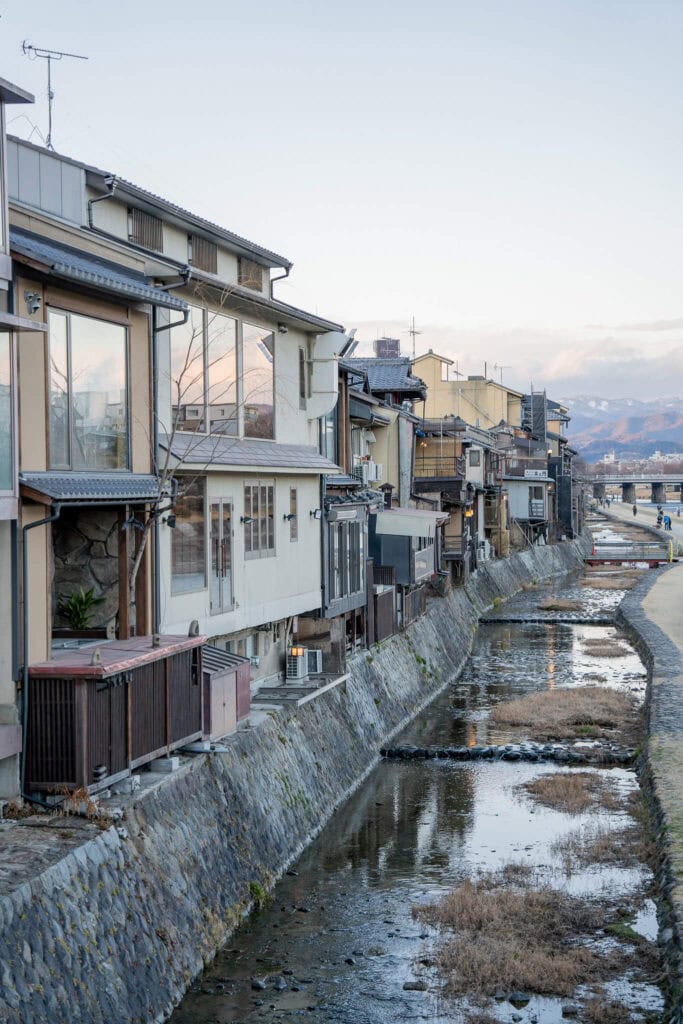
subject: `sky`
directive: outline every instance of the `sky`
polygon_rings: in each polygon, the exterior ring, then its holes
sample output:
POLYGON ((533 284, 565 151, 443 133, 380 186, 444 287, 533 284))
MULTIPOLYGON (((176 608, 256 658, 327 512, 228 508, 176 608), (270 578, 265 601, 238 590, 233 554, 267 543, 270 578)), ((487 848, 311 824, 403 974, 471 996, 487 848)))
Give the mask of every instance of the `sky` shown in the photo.
POLYGON ((0 75, 36 94, 35 107, 9 110, 9 131, 39 143, 47 133, 46 62, 24 57, 22 43, 87 55, 88 62, 66 58, 54 66, 54 144, 57 151, 117 173, 293 260, 291 278, 277 285, 277 297, 358 330, 359 354, 371 352, 371 340, 386 333, 401 338, 404 352, 411 353, 410 319, 417 318, 417 354, 431 348, 455 360, 464 373, 489 372, 514 387, 546 387, 556 398, 592 393, 607 397, 651 397, 683 391, 683 295, 681 291, 683 143, 683 2, 679 0, 407 0, 262 0, 255 4, 225 0, 120 0, 113 6, 67 0, 0 2, 0 75))

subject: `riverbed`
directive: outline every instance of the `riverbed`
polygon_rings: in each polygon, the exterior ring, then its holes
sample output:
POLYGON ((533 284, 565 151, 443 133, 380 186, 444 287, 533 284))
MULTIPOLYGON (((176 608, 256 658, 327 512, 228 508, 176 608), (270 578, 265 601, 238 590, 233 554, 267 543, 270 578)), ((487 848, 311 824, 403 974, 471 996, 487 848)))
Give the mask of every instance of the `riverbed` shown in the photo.
MULTIPOLYGON (((299 1020, 379 1024, 410 1020, 455 1024, 478 1019, 549 1024, 572 1018, 583 1021, 583 1003, 591 993, 580 990, 573 999, 500 991, 481 1006, 466 995, 449 996, 435 964, 441 939, 437 930, 416 920, 412 909, 431 903, 465 880, 514 864, 532 867, 542 883, 568 894, 628 908, 628 924, 651 960, 657 931, 651 869, 644 863, 567 864, 566 850, 577 831, 600 827, 618 831, 629 823, 624 801, 612 808, 571 815, 533 801, 524 786, 541 776, 564 770, 549 763, 382 761, 256 911, 252 912, 172 1016, 173 1024, 229 1024, 299 1020)), ((645 667, 622 636, 623 655, 607 658, 593 654, 587 640, 614 641, 615 626, 553 621, 482 623, 465 671, 394 741, 398 744, 474 745, 506 742, 508 735, 488 720, 494 704, 540 690, 597 685, 623 690, 642 702, 646 685, 645 667)), ((599 995, 629 1008, 624 1020, 659 1020, 664 998, 650 975, 633 967, 624 948, 624 970, 599 995)), ((530 612, 549 595, 581 602, 586 617, 614 610, 624 592, 619 590, 593 591, 576 576, 522 594, 505 605, 530 612)), ((624 799, 638 790, 633 769, 597 769, 624 799)), ((600 942, 620 951, 618 939, 601 936, 600 942)))

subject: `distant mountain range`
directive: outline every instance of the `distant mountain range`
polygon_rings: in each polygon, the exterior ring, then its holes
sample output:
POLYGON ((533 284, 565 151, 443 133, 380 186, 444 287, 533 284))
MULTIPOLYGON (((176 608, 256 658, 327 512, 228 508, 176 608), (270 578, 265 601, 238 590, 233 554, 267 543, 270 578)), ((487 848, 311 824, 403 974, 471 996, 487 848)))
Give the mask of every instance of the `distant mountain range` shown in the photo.
POLYGON ((588 462, 596 462, 607 453, 614 451, 617 456, 646 458, 658 450, 664 453, 683 452, 683 399, 668 397, 656 400, 620 399, 608 399, 592 396, 579 396, 560 400, 569 409, 571 420, 568 429, 570 442, 588 462))

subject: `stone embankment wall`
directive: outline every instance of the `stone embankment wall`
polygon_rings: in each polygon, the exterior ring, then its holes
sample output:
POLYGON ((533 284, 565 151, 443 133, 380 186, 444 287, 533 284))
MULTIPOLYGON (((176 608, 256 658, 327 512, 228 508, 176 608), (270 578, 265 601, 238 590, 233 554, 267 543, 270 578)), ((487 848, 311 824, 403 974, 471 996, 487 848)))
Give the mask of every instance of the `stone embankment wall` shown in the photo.
MULTIPOLYGON (((683 658, 679 649, 643 610, 642 601, 661 577, 660 573, 648 575, 628 593, 618 609, 617 620, 637 648, 648 670, 647 729, 648 740, 640 759, 640 780, 649 801, 656 832, 659 860, 657 874, 659 941, 664 950, 670 1008, 667 1024, 681 1024, 683 1020, 683 858, 683 658)), ((670 571, 683 572, 680 567, 672 567, 670 571)))
POLYGON ((394 735, 460 671, 470 649, 480 613, 498 597, 508 597, 526 582, 577 568, 586 554, 584 540, 533 550, 482 567, 467 587, 429 601, 427 613, 405 632, 352 659, 348 683, 297 709, 277 712, 256 728, 232 736, 227 752, 199 757, 166 783, 138 800, 127 814, 124 831, 113 827, 82 845, 13 894, 0 899, 0 1022, 110 1024, 164 1021, 196 975, 227 938, 250 903, 250 882, 267 887, 298 855, 377 762, 380 746, 394 735))

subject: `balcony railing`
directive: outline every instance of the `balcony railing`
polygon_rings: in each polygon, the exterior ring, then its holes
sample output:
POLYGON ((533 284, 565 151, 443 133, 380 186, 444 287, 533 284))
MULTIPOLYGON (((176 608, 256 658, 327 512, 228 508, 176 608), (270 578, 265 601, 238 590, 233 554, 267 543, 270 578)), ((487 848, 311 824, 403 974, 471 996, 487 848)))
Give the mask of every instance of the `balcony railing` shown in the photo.
POLYGON ((416 455, 414 475, 416 479, 444 479, 465 481, 465 457, 445 454, 431 455, 420 455, 419 450, 416 455))

